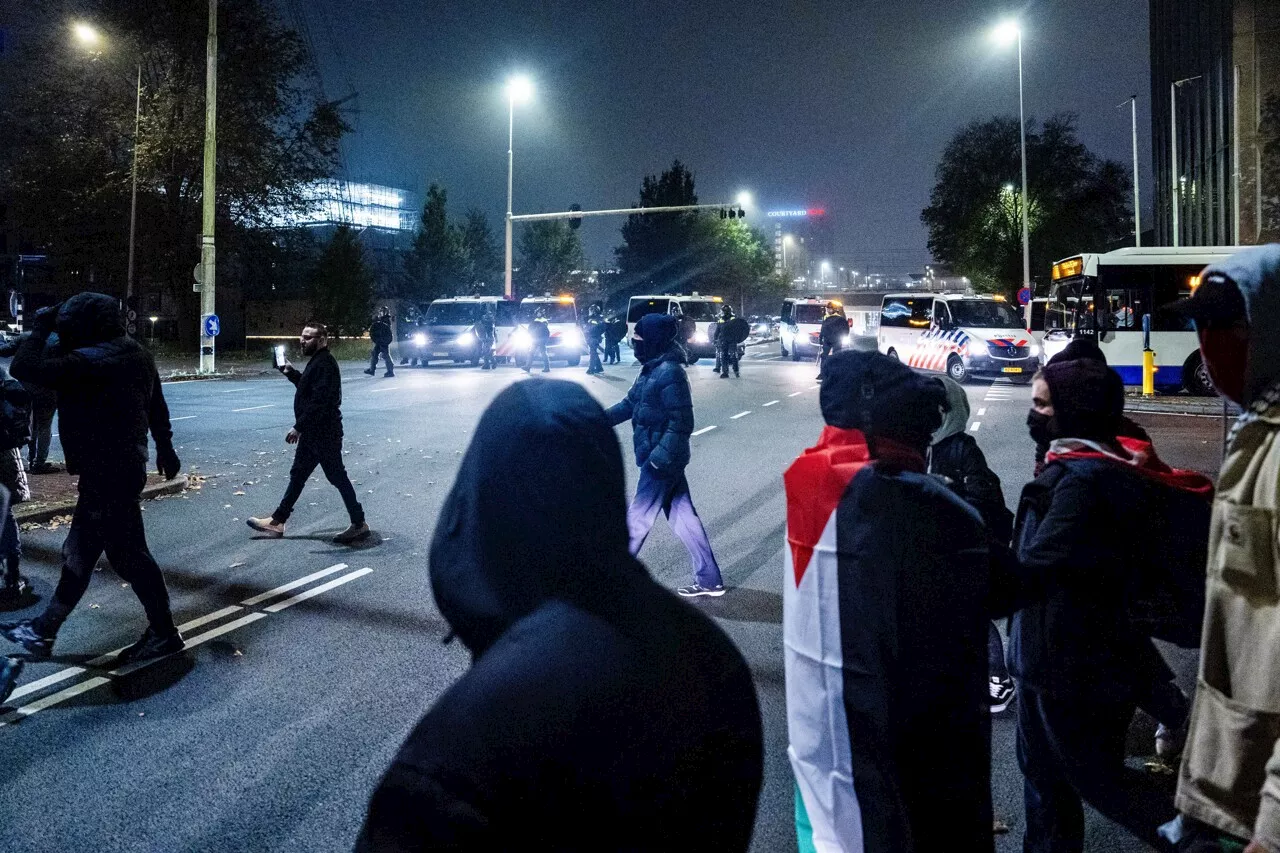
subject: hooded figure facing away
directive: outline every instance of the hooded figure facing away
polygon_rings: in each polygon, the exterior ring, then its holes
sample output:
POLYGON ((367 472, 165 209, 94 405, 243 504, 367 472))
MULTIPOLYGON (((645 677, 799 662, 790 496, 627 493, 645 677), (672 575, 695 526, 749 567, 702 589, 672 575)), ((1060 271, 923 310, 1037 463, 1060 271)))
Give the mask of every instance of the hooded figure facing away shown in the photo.
POLYGON ((846 350, 828 358, 820 397, 825 426, 818 444, 805 451, 786 472, 787 520, 783 624, 790 756, 797 783, 797 821, 800 849, 857 853, 924 853, 943 850, 976 853, 993 850, 990 784, 990 717, 986 701, 989 551, 980 515, 936 478, 925 474, 925 450, 941 419, 943 387, 884 354, 846 350))
POLYGON ((568 382, 534 381, 511 386, 499 395, 482 417, 438 521, 430 555, 431 582, 439 610, 474 657, 472 668, 444 694, 414 729, 373 795, 357 848, 361 851, 488 850, 746 850, 750 841, 762 775, 762 727, 750 672, 735 646, 712 622, 658 586, 628 551, 622 457, 605 413, 586 391, 568 382))

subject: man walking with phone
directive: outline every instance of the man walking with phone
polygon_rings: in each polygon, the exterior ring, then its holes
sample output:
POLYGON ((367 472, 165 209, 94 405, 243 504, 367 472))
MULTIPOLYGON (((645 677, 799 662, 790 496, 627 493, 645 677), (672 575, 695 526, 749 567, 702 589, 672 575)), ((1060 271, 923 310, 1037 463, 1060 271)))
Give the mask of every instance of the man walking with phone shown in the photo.
POLYGON ((337 544, 351 544, 367 537, 371 533, 342 460, 341 376, 338 363, 328 348, 327 329, 323 323, 311 322, 304 328, 300 337, 302 352, 309 360, 304 370, 299 372, 287 359, 276 368, 297 387, 294 400, 295 423, 285 436, 286 443, 297 445, 289 484, 278 508, 269 517, 252 517, 246 520, 249 527, 273 538, 283 538, 286 523, 307 481, 317 466, 321 467, 328 481, 338 489, 350 517, 350 526, 332 539, 337 544))

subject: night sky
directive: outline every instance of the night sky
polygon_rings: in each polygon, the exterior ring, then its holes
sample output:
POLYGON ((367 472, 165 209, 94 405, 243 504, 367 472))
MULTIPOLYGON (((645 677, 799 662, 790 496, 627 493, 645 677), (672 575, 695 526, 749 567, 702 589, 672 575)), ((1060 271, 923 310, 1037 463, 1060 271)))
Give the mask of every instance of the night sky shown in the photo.
MULTIPOLYGON (((1137 92, 1143 195, 1151 202, 1147 0, 1077 0, 1009 6, 966 0, 923 2, 712 0, 603 2, 548 0, 310 0, 280 4, 287 22, 304 25, 317 56, 325 93, 332 98, 358 92, 355 130, 344 145, 347 178, 423 190, 431 180, 446 185, 453 215, 475 206, 487 212, 499 236, 505 203, 506 103, 501 84, 513 70, 533 76, 538 94, 516 113, 515 213, 634 204, 643 174, 659 172, 678 156, 695 172, 701 202, 729 201, 741 188, 753 192, 759 208, 825 206, 834 220, 837 264, 889 273, 916 270, 930 260, 919 212, 927 205, 937 160, 950 135, 965 122, 1017 111, 1016 49, 1000 50, 986 38, 991 25, 1010 11, 1023 20, 1027 118, 1077 112, 1083 141, 1098 154, 1131 162, 1129 111, 1115 106, 1137 92)), ((621 219, 600 219, 582 225, 585 249, 594 265, 610 265, 621 219)))

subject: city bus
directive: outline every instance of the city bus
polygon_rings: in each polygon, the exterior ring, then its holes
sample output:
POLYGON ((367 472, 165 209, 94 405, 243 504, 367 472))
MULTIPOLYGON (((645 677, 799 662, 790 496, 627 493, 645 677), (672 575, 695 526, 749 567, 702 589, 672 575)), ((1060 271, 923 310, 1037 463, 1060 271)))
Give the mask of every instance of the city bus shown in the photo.
POLYGON ((1186 391, 1197 396, 1215 394, 1199 352, 1197 336, 1189 320, 1171 309, 1172 303, 1193 293, 1206 266, 1221 262, 1238 251, 1240 247, 1129 247, 1105 253, 1084 253, 1062 259, 1053 265, 1051 289, 1045 315, 1044 347, 1046 359, 1061 351, 1074 336, 1094 337, 1111 365, 1127 385, 1142 385, 1143 315, 1151 314, 1151 346, 1156 354, 1156 388, 1164 392, 1186 391))

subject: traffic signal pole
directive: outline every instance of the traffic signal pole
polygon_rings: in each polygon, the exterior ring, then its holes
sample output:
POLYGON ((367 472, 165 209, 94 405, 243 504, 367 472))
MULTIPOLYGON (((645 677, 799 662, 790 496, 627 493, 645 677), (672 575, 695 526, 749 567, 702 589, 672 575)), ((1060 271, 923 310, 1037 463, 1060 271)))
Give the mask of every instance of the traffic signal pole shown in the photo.
POLYGON ((201 308, 199 374, 215 373, 215 337, 206 334, 206 318, 216 314, 215 290, 216 274, 215 232, 216 170, 216 75, 217 53, 217 0, 209 0, 209 15, 206 64, 206 125, 205 129, 202 197, 203 217, 201 241, 200 278, 198 285, 201 308))

